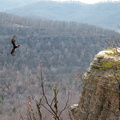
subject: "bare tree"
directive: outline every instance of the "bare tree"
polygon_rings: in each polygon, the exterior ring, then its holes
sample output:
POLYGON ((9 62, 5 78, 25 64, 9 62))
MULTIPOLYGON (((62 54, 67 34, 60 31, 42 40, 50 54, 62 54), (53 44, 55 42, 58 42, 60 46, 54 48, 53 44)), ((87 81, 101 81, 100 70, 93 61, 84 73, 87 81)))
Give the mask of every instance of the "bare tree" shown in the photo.
POLYGON ((44 111, 45 110, 50 113, 53 119, 56 120, 61 120, 63 119, 62 114, 65 111, 69 112, 68 113, 69 120, 72 120, 72 116, 70 116, 70 110, 68 110, 69 108, 68 104, 70 100, 70 94, 68 90, 68 92, 66 96, 67 96, 66 99, 66 100, 63 107, 62 108, 59 106, 61 103, 61 102, 58 97, 60 92, 60 88, 57 87, 59 86, 55 83, 54 82, 53 91, 53 95, 51 99, 49 99, 46 92, 46 88, 44 80, 43 75, 42 65, 40 65, 40 72, 41 92, 39 100, 35 99, 35 97, 32 97, 28 96, 28 115, 27 119, 30 120, 46 120, 44 119, 45 117, 43 113, 44 111))

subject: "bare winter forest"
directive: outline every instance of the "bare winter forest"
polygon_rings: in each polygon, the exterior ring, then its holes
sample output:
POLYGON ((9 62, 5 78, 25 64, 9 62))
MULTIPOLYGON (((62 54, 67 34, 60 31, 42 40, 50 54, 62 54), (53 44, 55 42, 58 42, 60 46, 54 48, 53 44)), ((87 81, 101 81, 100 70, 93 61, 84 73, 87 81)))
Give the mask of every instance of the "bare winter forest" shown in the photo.
POLYGON ((34 20, 26 18, 19 17, 4 13, 0 13, 0 76, 0 120, 53 120, 51 119, 60 120, 73 120, 71 113, 69 109, 70 105, 78 101, 80 90, 81 92, 82 75, 86 70, 93 59, 94 55, 99 51, 105 49, 107 46, 105 41, 114 36, 119 37, 120 35, 116 32, 110 30, 104 29, 90 25, 80 23, 70 22, 63 22, 48 20, 34 20), (11 56, 10 51, 11 53, 12 48, 11 39, 14 33, 17 37, 17 43, 21 45, 16 51, 15 56, 11 56))

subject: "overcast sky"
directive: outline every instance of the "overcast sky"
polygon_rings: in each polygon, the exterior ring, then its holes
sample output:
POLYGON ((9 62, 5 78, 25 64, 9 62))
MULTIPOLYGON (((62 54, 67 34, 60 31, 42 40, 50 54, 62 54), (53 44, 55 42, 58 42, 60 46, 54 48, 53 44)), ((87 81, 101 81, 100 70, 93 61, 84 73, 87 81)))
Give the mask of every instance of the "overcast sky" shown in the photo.
POLYGON ((120 0, 53 0, 56 1, 79 1, 85 3, 90 3, 91 4, 99 2, 112 1, 120 1, 120 0))

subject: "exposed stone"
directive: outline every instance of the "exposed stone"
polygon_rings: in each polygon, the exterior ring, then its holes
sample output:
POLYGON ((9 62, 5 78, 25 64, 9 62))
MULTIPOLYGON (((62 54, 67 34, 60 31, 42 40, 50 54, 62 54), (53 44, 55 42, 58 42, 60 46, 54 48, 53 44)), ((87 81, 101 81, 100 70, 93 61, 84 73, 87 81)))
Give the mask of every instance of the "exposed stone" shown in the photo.
MULTIPOLYGON (((83 85, 83 89, 80 95, 79 101, 78 105, 73 105, 71 108, 71 110, 75 119, 76 120, 119 120, 120 111, 119 113, 120 107, 119 109, 120 104, 119 102, 120 98, 119 89, 120 91, 119 84, 118 79, 117 81, 114 77, 110 77, 111 74, 112 76, 114 72, 117 72, 112 67, 108 69, 100 69, 103 68, 103 64, 104 62, 115 61, 120 61, 120 56, 118 55, 109 55, 106 53, 113 53, 113 51, 111 50, 105 50, 100 52, 99 52, 95 57, 93 61, 87 71, 84 75, 83 85)), ((120 52, 120 50, 118 47, 117 51, 120 52)), ((119 73, 120 75, 120 70, 119 73)))

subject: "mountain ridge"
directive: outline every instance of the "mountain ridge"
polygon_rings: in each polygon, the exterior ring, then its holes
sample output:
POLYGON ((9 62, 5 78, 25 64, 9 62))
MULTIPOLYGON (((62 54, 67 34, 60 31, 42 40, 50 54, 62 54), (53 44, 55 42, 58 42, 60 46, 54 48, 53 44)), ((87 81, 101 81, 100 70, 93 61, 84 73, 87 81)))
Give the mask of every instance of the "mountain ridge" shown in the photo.
MULTIPOLYGON (((119 36, 119 34, 113 31, 103 29, 99 27, 91 26, 86 24, 82 24, 73 22, 66 22, 52 21, 34 20, 27 18, 19 17, 12 15, 4 13, 0 13, 0 17, 1 19, 0 24, 1 28, 0 31, 3 43, 9 46, 9 41, 10 37, 14 34, 20 39, 20 44, 23 44, 24 49, 23 48, 19 56, 24 56, 22 53, 23 50, 25 50, 27 46, 28 52, 32 50, 30 49, 34 49, 32 56, 35 57, 39 58, 40 57, 36 55, 40 53, 43 56, 44 60, 40 59, 46 63, 46 65, 51 66, 53 63, 57 65, 60 64, 64 66, 70 64, 70 65, 74 65, 72 62, 73 60, 70 63, 69 59, 70 55, 75 57, 73 61, 78 63, 75 63, 77 65, 81 63, 83 60, 86 64, 82 66, 86 66, 87 63, 88 65, 91 59, 94 54, 94 53, 101 49, 105 45, 103 40, 113 36, 119 36), (49 51, 46 49, 49 48, 52 56, 42 54, 49 51), (82 59, 83 54, 82 53, 83 52, 85 52, 86 56, 82 59), (91 51, 91 53, 89 56, 90 49, 91 49, 94 48, 95 50, 91 51), (68 55, 65 55, 68 51, 69 49, 69 57, 66 56, 68 55), (53 58, 51 61, 47 61, 53 56, 54 60, 53 58), (4 40, 8 40, 6 44, 4 40), (64 57, 64 64, 62 60, 64 57), (66 63, 68 59, 69 63, 66 63), (79 52, 80 50, 82 52, 80 53, 79 52), (45 51, 42 53, 40 52, 45 51), (100 47, 97 46, 102 46, 100 47), (59 54, 56 53, 58 52, 59 54), (61 54, 63 53, 64 55, 61 54), (55 53, 55 58, 54 56, 55 53), (81 59, 79 60, 76 59, 81 59)), ((1 50, 3 48, 2 44, 1 46, 1 50)), ((33 61, 31 58, 31 62, 33 61)), ((31 56, 31 54, 28 55, 31 56)))
POLYGON ((13 14, 20 16, 27 17, 35 19, 47 19, 51 20, 68 21, 72 21, 81 23, 85 23, 93 25, 101 26, 102 27, 116 30, 120 20, 119 14, 120 10, 120 2, 111 2, 101 3, 91 4, 75 3, 61 2, 63 3, 52 1, 48 1, 42 2, 44 1, 40 1, 23 7, 10 10, 5 12, 13 14))

